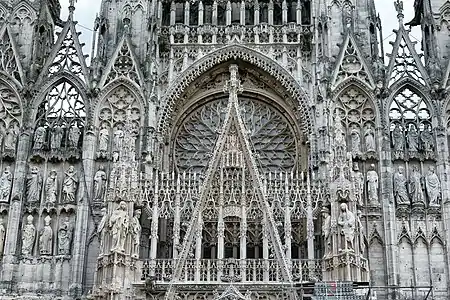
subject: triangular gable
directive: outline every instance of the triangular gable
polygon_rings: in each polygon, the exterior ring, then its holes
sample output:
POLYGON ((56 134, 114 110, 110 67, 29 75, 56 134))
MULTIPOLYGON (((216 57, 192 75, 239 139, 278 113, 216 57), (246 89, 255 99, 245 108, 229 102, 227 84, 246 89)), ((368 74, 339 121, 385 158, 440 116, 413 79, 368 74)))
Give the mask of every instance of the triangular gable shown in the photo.
POLYGON ((343 43, 335 66, 336 66, 332 76, 331 84, 332 88, 334 88, 346 79, 350 77, 354 77, 366 83, 369 87, 373 88, 375 87, 374 80, 370 71, 370 69, 363 56, 354 37, 351 33, 348 33, 345 38, 343 43))
POLYGON ((39 82, 45 78, 57 75, 63 72, 71 74, 85 82, 88 77, 89 72, 86 64, 85 57, 82 50, 82 45, 78 38, 78 34, 75 27, 76 23, 72 20, 72 15, 70 15, 65 25, 60 33, 56 42, 43 68, 43 72, 39 76, 39 82))
POLYGON ((391 54, 387 54, 390 59, 386 75, 387 74, 391 75, 386 77, 386 85, 390 87, 394 83, 406 78, 409 78, 418 82, 424 85, 428 85, 429 81, 428 73, 426 71, 421 60, 414 47, 415 43, 411 42, 408 33, 402 25, 396 32, 397 36, 395 41, 393 44, 393 50, 391 54))
POLYGON ((243 300, 247 300, 248 298, 246 297, 241 293, 239 291, 235 286, 231 285, 230 284, 220 296, 214 298, 214 300, 230 299, 243 300))
MULTIPOLYGON (((251 147, 245 133, 247 132, 239 112, 237 94, 240 89, 240 85, 237 78, 237 65, 230 66, 231 75, 226 87, 230 91, 230 95, 224 122, 214 149, 213 154, 209 162, 200 191, 199 200, 196 205, 192 218, 183 241, 182 249, 177 261, 173 274, 173 282, 179 280, 182 271, 194 240, 195 240, 195 234, 199 229, 202 222, 202 214, 207 201, 210 196, 210 190, 216 173, 223 164, 239 164, 245 168, 250 176, 255 188, 257 194, 259 205, 263 211, 269 237, 272 241, 273 248, 285 281, 292 282, 292 275, 290 274, 279 234, 277 230, 270 206, 266 198, 261 175, 259 173, 255 159, 252 153, 251 147), (222 156, 232 152, 237 155, 230 155, 226 156, 234 159, 223 161, 222 156)), ((166 295, 166 299, 170 299, 173 292, 173 286, 171 285, 166 295)), ((236 203, 239 208, 241 203, 236 203)))
POLYGON ((14 39, 11 34, 11 30, 7 24, 0 30, 0 70, 1 70, 10 76, 19 83, 25 83, 24 75, 20 61, 19 57, 19 53, 14 39))
POLYGON ((138 66, 137 60, 132 49, 129 39, 125 35, 119 43, 107 66, 106 67, 101 80, 98 86, 102 87, 106 85, 116 79, 120 77, 125 77, 129 79, 139 85, 142 86, 144 82, 143 77, 138 66))

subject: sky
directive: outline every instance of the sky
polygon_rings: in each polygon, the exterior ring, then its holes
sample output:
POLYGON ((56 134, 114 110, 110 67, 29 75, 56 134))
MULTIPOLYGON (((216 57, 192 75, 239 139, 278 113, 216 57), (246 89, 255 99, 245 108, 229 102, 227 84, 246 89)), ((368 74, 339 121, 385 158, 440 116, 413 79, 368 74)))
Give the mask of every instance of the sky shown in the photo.
MULTIPOLYGON (((74 19, 78 21, 77 30, 83 33, 82 34, 79 39, 87 45, 83 48, 85 54, 90 54, 91 48, 92 30, 96 13, 99 13, 101 0, 77 0, 74 19)), ((396 38, 393 33, 393 30, 398 28, 397 12, 395 11, 394 0, 375 0, 376 7, 382 21, 384 42, 383 40, 385 54, 392 52, 392 46, 388 43, 396 38)), ((405 23, 412 19, 414 12, 413 6, 414 0, 403 0, 404 6, 405 23)), ((420 52, 420 37, 421 39, 420 27, 415 27, 412 31, 410 35, 412 41, 417 41, 416 50, 420 52)), ((62 8, 61 19, 66 20, 68 13, 69 0, 60 0, 62 8)))

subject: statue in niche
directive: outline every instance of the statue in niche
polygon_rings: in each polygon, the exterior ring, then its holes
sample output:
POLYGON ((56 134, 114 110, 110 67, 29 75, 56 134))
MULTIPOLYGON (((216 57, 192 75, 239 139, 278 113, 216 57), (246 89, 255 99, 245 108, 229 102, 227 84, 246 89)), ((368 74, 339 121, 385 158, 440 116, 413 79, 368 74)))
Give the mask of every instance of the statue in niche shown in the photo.
POLYGON ((50 146, 52 151, 55 151, 60 149, 64 130, 59 123, 56 123, 52 129, 50 137, 51 141, 50 146))
POLYGON ((33 150, 41 150, 44 148, 45 142, 46 129, 41 125, 40 125, 36 128, 34 136, 34 141, 33 150))
POLYGON ((440 187, 440 182, 438 177, 435 172, 435 168, 433 166, 429 166, 427 174, 425 178, 425 184, 429 202, 429 206, 439 206, 440 194, 441 194, 440 187))
POLYGON ((23 229, 22 234, 22 254, 25 255, 31 255, 32 253, 33 248, 35 239, 36 231, 35 227, 33 223, 34 218, 32 215, 28 215, 27 220, 27 222, 23 229))
POLYGON ((142 228, 140 224, 141 210, 137 208, 134 213, 133 219, 131 223, 132 239, 131 252, 131 256, 135 258, 139 258, 139 252, 140 240, 142 228))
POLYGON ((373 206, 377 206, 379 205, 378 192, 378 184, 379 178, 377 173, 375 169, 375 165, 371 164, 368 171, 366 175, 367 177, 367 192, 368 200, 369 204, 373 206))
POLYGON ((409 129, 407 136, 407 140, 409 153, 411 157, 416 157, 419 150, 419 136, 415 126, 410 124, 409 129))
POLYGON ((6 131, 6 135, 4 139, 4 150, 7 151, 15 151, 16 145, 17 131, 16 127, 14 123, 11 123, 9 126, 8 130, 6 131))
POLYGON ((118 126, 114 132, 113 149, 113 151, 119 152, 122 148, 123 147, 124 131, 123 131, 121 126, 118 126))
POLYGON ((66 216, 64 220, 60 225, 58 229, 58 254, 61 255, 70 255, 70 249, 72 240, 73 232, 73 227, 69 217, 70 216, 66 216))
POLYGON ((407 191, 406 184, 406 178, 404 174, 404 168, 403 166, 399 166, 396 173, 395 172, 393 180, 394 188, 394 197, 396 201, 397 205, 409 205, 410 203, 407 191))
POLYGON ((62 190, 63 194, 63 198, 62 202, 64 203, 68 203, 75 202, 77 189, 79 180, 77 173, 75 170, 74 166, 69 166, 68 170, 66 171, 65 176, 63 183, 63 188, 62 190))
POLYGON ((332 255, 332 251, 331 242, 332 242, 330 233, 331 231, 331 218, 330 213, 328 208, 324 207, 322 210, 322 222, 323 220, 322 227, 322 235, 324 239, 325 247, 325 252, 324 258, 326 258, 332 255))
POLYGON ((45 189, 45 193, 46 197, 44 202, 47 204, 52 204, 56 203, 57 199, 58 184, 57 171, 55 170, 51 170, 47 179, 46 180, 45 189))
POLYGON ((125 250, 124 246, 127 233, 129 229, 129 219, 127 205, 124 201, 121 201, 116 209, 112 214, 109 220, 109 226, 111 230, 112 241, 112 245, 111 250, 112 251, 124 252, 125 250))
POLYGON ((43 180, 42 179, 39 168, 36 166, 32 166, 30 170, 30 174, 27 177, 26 183, 27 187, 26 197, 28 203, 38 203, 40 200, 42 185, 43 180))
POLYGON ((105 127, 107 126, 103 125, 99 132, 98 143, 98 151, 97 156, 101 157, 106 155, 107 151, 108 151, 109 137, 109 130, 105 127))
POLYGON ((403 153, 404 149, 404 135, 402 130, 399 124, 397 123, 392 133, 392 141, 394 149, 395 152, 399 153, 403 153))
POLYGON ((357 233, 358 231, 359 241, 359 250, 361 255, 363 255, 365 252, 365 239, 364 228, 362 224, 361 218, 362 214, 361 210, 357 210, 356 227, 357 233))
POLYGON ((363 181, 364 183, 364 178, 363 174, 359 171, 359 167, 357 162, 353 163, 353 176, 354 180, 355 194, 357 198, 357 201, 358 205, 363 206, 363 192, 364 188, 363 181))
POLYGON ((434 150, 433 135, 431 131, 431 128, 429 124, 427 124, 422 132, 421 131, 420 137, 422 144, 423 149, 427 156, 428 156, 433 153, 434 150))
POLYGON ((99 237, 100 243, 100 253, 103 254, 105 250, 104 248, 106 233, 107 228, 106 228, 108 221, 109 217, 107 213, 107 210, 104 206, 101 210, 102 214, 102 218, 99 224, 97 229, 97 233, 99 237))
POLYGON ((51 216, 47 215, 44 220, 44 227, 40 234, 39 240, 39 244, 40 254, 43 255, 52 255, 53 234, 53 230, 51 227, 51 216))
POLYGON ((342 203, 340 206, 340 210, 341 210, 338 220, 338 225, 342 227, 341 229, 341 233, 344 237, 343 243, 340 245, 344 244, 344 249, 340 249, 341 251, 343 250, 350 251, 354 251, 354 242, 355 226, 355 222, 356 220, 354 215, 351 211, 350 212, 346 203, 342 203))
POLYGON ((70 128, 68 136, 68 141, 69 147, 73 148, 77 148, 79 143, 80 135, 81 137, 81 132, 77 124, 75 124, 71 127, 70 128))
POLYGON ((367 152, 374 152, 376 151, 374 133, 372 127, 369 125, 366 129, 364 135, 365 143, 365 147, 367 152))
POLYGON ((6 166, 0 178, 0 202, 8 202, 10 196, 12 184, 12 174, 9 166, 6 166))
POLYGON ((104 192, 106 187, 107 175, 105 171, 103 166, 100 166, 94 177, 94 200, 99 200, 103 199, 104 192))
POLYGON ((355 128, 354 127, 351 131, 351 150, 353 157, 357 156, 361 154, 361 140, 359 130, 355 128))
POLYGON ((425 205, 425 199, 422 188, 422 179, 421 174, 417 166, 413 166, 409 181, 409 190, 413 205, 416 204, 421 204, 425 205))
POLYGON ((4 224, 4 220, 2 215, 0 215, 0 256, 3 255, 5 240, 6 234, 6 230, 4 224))

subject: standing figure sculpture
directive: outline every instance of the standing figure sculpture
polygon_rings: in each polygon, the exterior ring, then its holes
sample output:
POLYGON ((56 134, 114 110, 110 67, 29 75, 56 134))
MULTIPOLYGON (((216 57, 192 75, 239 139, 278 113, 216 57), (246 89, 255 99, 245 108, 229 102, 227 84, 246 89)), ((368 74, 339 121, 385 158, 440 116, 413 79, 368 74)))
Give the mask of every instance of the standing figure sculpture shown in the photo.
POLYGON ((347 250, 354 251, 354 244, 355 224, 356 220, 354 215, 351 211, 350 212, 346 203, 342 203, 340 206, 341 211, 338 220, 338 225, 341 226, 341 233, 344 237, 341 247, 343 244, 344 248, 339 250, 347 250))
POLYGON ((330 213, 328 208, 324 207, 322 210, 322 221, 323 219, 322 228, 322 235, 324 240, 325 248, 324 254, 324 258, 326 258, 332 255, 332 251, 331 236, 330 231, 331 233, 331 218, 330 213))
POLYGON ((140 240, 142 228, 140 224, 141 211, 142 210, 139 209, 135 210, 133 218, 131 224, 131 234, 132 234, 131 238, 132 242, 131 249, 131 256, 135 258, 139 258, 139 254, 140 240))
POLYGON ((46 129, 41 125, 40 125, 36 128, 34 136, 34 141, 33 150, 41 150, 44 148, 45 142, 46 129))
POLYGON ((15 151, 16 145, 17 131, 16 127, 14 123, 11 123, 9 126, 7 132, 6 130, 6 135, 4 139, 4 150, 7 151, 15 151))
POLYGON ((0 178, 0 202, 8 202, 10 196, 12 184, 12 174, 9 166, 6 166, 3 173, 0 178))
POLYGON ((428 172, 425 179, 426 190, 429 202, 429 206, 439 206, 440 194, 441 194, 440 187, 440 182, 438 177, 435 172, 434 166, 430 166, 428 170, 428 172))
POLYGON ((63 191, 63 203, 70 203, 75 202, 77 189, 79 180, 77 173, 75 170, 74 166, 69 166, 69 167, 65 174, 65 178, 64 179, 62 193, 63 191))
POLYGON ((351 152, 353 157, 357 156, 361 154, 361 140, 359 130, 358 130, 355 128, 354 127, 351 131, 351 152))
POLYGON ((123 146, 124 132, 121 127, 116 127, 118 128, 114 131, 113 150, 114 151, 119 152, 122 148, 123 146))
POLYGON ((369 125, 366 129, 364 134, 365 144, 365 148, 366 152, 375 152, 376 150, 374 134, 372 127, 369 125))
POLYGON ((38 203, 40 200, 42 185, 43 180, 42 179, 39 168, 36 166, 32 166, 30 169, 30 173, 27 178, 26 183, 27 186, 26 197, 28 203, 38 203))
POLYGON ((45 184, 45 201, 43 201, 47 204, 52 204, 57 202, 58 183, 57 172, 56 170, 51 170, 45 184))
POLYGON ((425 205, 425 199, 422 188, 422 181, 421 174, 417 166, 413 166, 409 181, 409 190, 412 201, 412 204, 415 205, 419 204, 421 205, 425 205))
POLYGON ((359 167, 357 162, 353 163, 353 175, 355 191, 356 200, 359 206, 363 206, 363 202, 364 182, 364 178, 363 174, 359 171, 359 167))
POLYGON ((53 230, 51 227, 51 216, 47 215, 44 220, 44 227, 42 231, 41 232, 39 239, 39 244, 40 254, 43 255, 51 255, 52 253, 53 237, 53 230))
POLYGON ((61 146, 61 142, 63 137, 63 134, 64 130, 58 122, 52 129, 50 137, 51 142, 50 145, 51 150, 54 151, 59 150, 61 146))
POLYGON ((81 133, 81 132, 77 124, 75 124, 70 127, 70 128, 68 136, 68 141, 69 147, 73 148, 77 148, 78 146, 81 133))
POLYGON ((107 175, 105 171, 103 166, 100 166, 94 177, 94 200, 99 200, 103 199, 104 192, 106 187, 107 175))
POLYGON ((423 149, 427 158, 429 158, 433 156, 434 148, 433 135, 429 124, 427 124, 422 132, 421 131, 420 137, 422 144, 423 149))
POLYGON ((399 166, 396 173, 395 173, 393 178, 394 192, 394 197, 396 201, 397 205, 409 205, 410 203, 407 191, 406 184, 406 178, 404 174, 404 168, 403 166, 399 166))
POLYGON ((70 220, 69 216, 66 216, 63 222, 61 222, 60 226, 58 229, 58 254, 61 255, 70 255, 70 251, 72 238, 73 229, 70 220))
POLYGON ((377 173, 375 169, 375 165, 371 163, 369 170, 366 175, 367 177, 367 195, 369 204, 373 206, 377 206, 379 205, 378 192, 378 184, 379 178, 377 173))
POLYGON ((102 218, 99 224, 97 229, 97 233, 99 237, 100 243, 100 254, 104 254, 106 252, 105 249, 105 242, 108 220, 109 218, 107 212, 107 210, 104 206, 101 210, 102 214, 102 218))
POLYGON ((98 141, 98 146, 97 155, 98 157, 102 157, 106 156, 108 150, 109 138, 109 130, 105 127, 107 126, 103 125, 99 132, 98 141))
POLYGON ((415 126, 410 124, 409 129, 407 136, 408 151, 410 156, 413 157, 417 157, 419 149, 419 136, 415 126))
POLYGON ((358 234, 359 240, 359 248, 360 254, 364 254, 365 252, 365 239, 364 228, 362 224, 361 218, 362 214, 361 210, 357 210, 356 225, 356 229, 358 234))
POLYGON ((129 228, 129 217, 128 213, 127 204, 123 201, 121 201, 116 209, 112 214, 109 220, 109 226, 111 230, 112 241, 111 246, 111 251, 124 252, 125 250, 125 241, 129 228))
POLYGON ((392 133, 392 142, 394 150, 394 153, 395 157, 399 158, 399 157, 403 156, 404 146, 404 134, 399 124, 397 123, 394 128, 393 132, 392 133))
POLYGON ((27 220, 27 222, 23 229, 22 234, 22 254, 25 255, 31 255, 32 253, 35 240, 36 230, 34 225, 33 222, 34 219, 32 215, 28 215, 27 220))

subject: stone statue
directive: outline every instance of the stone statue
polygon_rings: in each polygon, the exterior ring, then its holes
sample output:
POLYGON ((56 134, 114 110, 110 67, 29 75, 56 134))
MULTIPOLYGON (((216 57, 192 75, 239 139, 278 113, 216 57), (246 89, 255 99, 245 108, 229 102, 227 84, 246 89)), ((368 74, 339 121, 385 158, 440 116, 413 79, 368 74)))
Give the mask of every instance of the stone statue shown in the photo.
POLYGON ((39 240, 39 244, 40 254, 43 255, 52 255, 53 235, 53 230, 51 227, 51 216, 47 215, 44 220, 44 227, 40 234, 39 240))
POLYGON ((408 132, 407 137, 408 148, 410 155, 414 157, 418 153, 419 149, 419 136, 415 126, 411 124, 408 132))
POLYGON ((75 124, 71 127, 70 128, 68 136, 68 141, 69 147, 73 148, 77 148, 78 146, 81 133, 81 132, 77 124, 75 124))
POLYGON ((341 210, 338 220, 338 225, 342 227, 341 229, 341 233, 344 237, 344 241, 343 242, 344 246, 344 250, 353 250, 354 248, 355 221, 356 221, 354 214, 350 211, 349 212, 348 207, 346 203, 342 203, 340 206, 340 210, 341 210))
POLYGON ((27 190, 26 194, 27 202, 30 203, 38 203, 40 200, 41 191, 42 187, 42 176, 41 176, 39 168, 36 166, 32 166, 30 170, 30 174, 28 175, 26 183, 27 185, 27 190))
POLYGON ((36 150, 42 150, 45 144, 45 141, 46 129, 41 125, 36 128, 34 136, 34 142, 33 149, 36 150))
POLYGON ((105 171, 103 166, 100 166, 94 177, 94 200, 99 200, 103 199, 104 192, 106 187, 107 175, 105 171))
POLYGON ((358 130, 355 128, 354 127, 351 131, 351 151, 353 156, 356 156, 361 154, 361 140, 359 130, 358 130))
POLYGON ((58 254, 61 255, 70 255, 70 251, 72 239, 73 231, 73 227, 71 222, 69 216, 66 216, 64 220, 60 225, 58 231, 58 254))
POLYGON ((6 135, 4 139, 4 150, 7 151, 15 151, 16 145, 17 131, 16 127, 12 122, 9 126, 8 130, 6 131, 6 135))
POLYGON ((377 206, 379 205, 378 192, 378 184, 379 178, 377 173, 375 169, 375 165, 371 164, 369 169, 366 175, 367 177, 367 191, 368 201, 370 205, 373 205, 377 206))
POLYGON ((33 221, 34 219, 32 215, 28 215, 27 220, 27 222, 22 231, 22 254, 25 255, 32 255, 33 248, 35 239, 36 231, 33 221))
POLYGON ((361 217, 362 213, 361 210, 357 210, 356 227, 357 233, 358 231, 359 241, 359 248, 360 254, 364 254, 365 250, 365 239, 364 228, 362 224, 361 217))
POLYGON ((359 171, 359 167, 357 162, 353 163, 353 177, 354 181, 355 193, 357 200, 358 205, 363 206, 363 194, 364 188, 363 181, 364 183, 364 178, 363 174, 359 171))
POLYGON ((421 174, 417 166, 413 166, 409 181, 409 190, 413 205, 416 204, 421 204, 425 205, 425 199, 422 188, 422 183, 421 174))
POLYGON ((120 126, 114 132, 113 149, 113 151, 119 151, 121 150, 123 145, 124 133, 120 126))
POLYGON ((6 230, 4 224, 3 216, 0 215, 0 255, 3 255, 5 240, 6 234, 6 230))
POLYGON ((62 193, 63 191, 63 203, 68 203, 75 202, 77 189, 79 180, 77 173, 75 170, 74 166, 69 166, 69 167, 65 174, 65 178, 64 179, 62 193))
POLYGON ((331 228, 331 217, 329 211, 330 210, 326 207, 322 209, 322 222, 323 220, 322 228, 322 237, 323 235, 325 245, 324 258, 326 258, 332 255, 331 240, 331 234, 330 236, 331 228))
POLYGON ((112 242, 111 246, 112 244, 111 251, 125 252, 125 248, 124 248, 126 236, 128 232, 129 228, 129 219, 127 205, 124 201, 121 201, 119 205, 116 209, 112 214, 109 220, 109 226, 111 230, 112 242))
POLYGON ((368 126, 365 131, 364 135, 365 141, 365 147, 367 152, 374 152, 376 151, 374 134, 373 130, 371 126, 368 126))
POLYGON ((434 150, 433 135, 429 124, 427 124, 422 132, 421 131, 420 137, 422 144, 423 149, 427 155, 433 153, 434 150))
POLYGON ((101 254, 105 253, 105 251, 104 247, 106 234, 107 228, 106 228, 108 221, 109 218, 107 213, 107 209, 105 207, 101 209, 102 214, 102 218, 99 224, 97 229, 97 233, 99 237, 100 243, 100 252, 101 254))
POLYGON ((441 194, 440 187, 440 182, 438 177, 435 172, 435 168, 431 165, 428 169, 428 172, 425 178, 425 182, 426 190, 429 202, 429 206, 439 206, 440 194, 441 194))
POLYGON ((394 188, 394 197, 396 201, 397 205, 405 205, 405 204, 409 205, 410 203, 406 187, 406 179, 404 173, 404 168, 403 166, 399 166, 396 173, 395 172, 393 180, 394 188))
POLYGON ((142 210, 139 209, 135 210, 133 219, 131 222, 131 229, 132 233, 131 240, 132 238, 131 252, 131 256, 137 258, 139 258, 139 254, 140 238, 142 229, 140 223, 141 211, 142 210))
POLYGON ((51 150, 56 150, 60 149, 62 140, 63 134, 64 129, 57 123, 52 129, 50 137, 51 141, 50 146, 51 146, 51 150))
POLYGON ((109 132, 108 130, 105 126, 101 128, 99 132, 98 143, 98 152, 103 154, 107 153, 108 149, 109 139, 109 132))
POLYGON ((52 204, 57 202, 58 181, 57 175, 57 171, 55 170, 51 170, 45 184, 45 203, 52 204))
POLYGON ((404 150, 404 135, 402 130, 399 124, 397 123, 392 133, 392 141, 394 149, 394 151, 399 152, 403 152, 404 150))
POLYGON ((3 173, 0 178, 0 202, 8 202, 10 196, 12 184, 12 174, 9 166, 6 166, 3 173))

